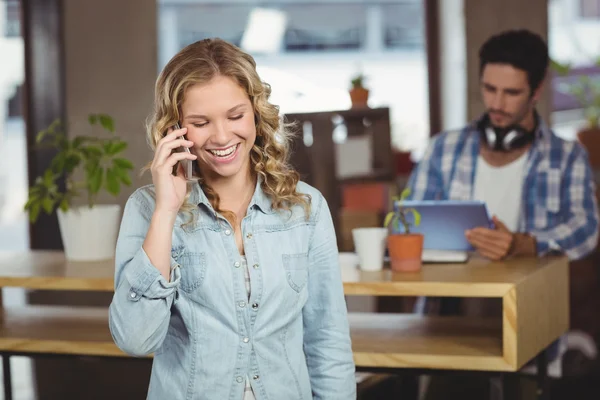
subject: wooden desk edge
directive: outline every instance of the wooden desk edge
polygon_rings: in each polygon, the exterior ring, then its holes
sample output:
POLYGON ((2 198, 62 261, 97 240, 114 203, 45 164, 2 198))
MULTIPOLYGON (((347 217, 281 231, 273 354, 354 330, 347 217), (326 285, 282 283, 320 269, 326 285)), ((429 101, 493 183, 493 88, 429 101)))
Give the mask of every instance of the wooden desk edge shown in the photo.
POLYGON ((503 350, 505 361, 516 370, 520 369, 540 352, 549 346, 569 329, 569 262, 565 259, 556 259, 519 282, 503 298, 503 350))
POLYGON ((24 277, 14 276, 10 277, 4 276, 0 276, 0 287, 15 287, 36 290, 62 290, 85 291, 95 291, 110 292, 114 291, 114 278, 108 278, 70 277, 36 276, 24 277))

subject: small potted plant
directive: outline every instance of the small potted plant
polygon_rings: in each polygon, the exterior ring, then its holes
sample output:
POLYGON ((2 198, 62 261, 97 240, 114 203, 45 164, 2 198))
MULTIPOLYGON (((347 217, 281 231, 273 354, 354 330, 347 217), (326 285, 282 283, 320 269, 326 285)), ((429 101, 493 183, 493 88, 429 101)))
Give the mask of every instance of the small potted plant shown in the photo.
POLYGON ((368 107, 369 91, 364 85, 365 76, 361 73, 351 79, 351 88, 349 92, 351 99, 352 104, 352 108, 361 108, 368 107))
POLYGON ((417 226, 420 224, 421 216, 419 212, 413 208, 405 208, 402 203, 410 193, 410 189, 407 188, 402 191, 400 197, 394 197, 394 211, 389 212, 385 217, 384 224, 390 231, 388 235, 387 241, 392 270, 400 272, 411 272, 420 270, 422 261, 422 256, 424 236, 420 234, 411 233, 410 229, 412 225, 417 226), (413 223, 410 222, 408 216, 411 213, 413 217, 413 223))
POLYGON ((106 138, 91 136, 78 136, 68 137, 64 125, 57 119, 44 130, 38 133, 36 140, 38 146, 54 148, 58 151, 41 177, 37 177, 34 183, 29 189, 29 196, 24 208, 29 214, 30 221, 35 222, 42 211, 51 215, 56 209, 66 258, 70 260, 91 261, 113 258, 120 217, 120 206, 116 204, 102 205, 96 204, 99 191, 104 190, 111 195, 116 196, 120 193, 121 184, 131 185, 130 171, 134 165, 120 154, 127 148, 127 143, 115 136, 114 122, 111 116, 103 114, 91 114, 88 118, 89 125, 101 127, 111 135, 106 138), (87 206, 74 206, 74 200, 85 195, 87 206), (58 180, 61 176, 65 178, 65 184, 60 186, 58 180))
MULTIPOLYGON (((585 73, 561 85, 559 90, 564 93, 573 96, 577 101, 583 110, 586 123, 578 130, 577 135, 578 140, 588 151, 590 162, 593 167, 600 167, 600 84, 585 73)), ((562 63, 552 60, 551 66, 558 76, 568 77, 573 71, 572 65, 566 63, 562 63)), ((596 67, 600 67, 600 58, 594 62, 596 67)))

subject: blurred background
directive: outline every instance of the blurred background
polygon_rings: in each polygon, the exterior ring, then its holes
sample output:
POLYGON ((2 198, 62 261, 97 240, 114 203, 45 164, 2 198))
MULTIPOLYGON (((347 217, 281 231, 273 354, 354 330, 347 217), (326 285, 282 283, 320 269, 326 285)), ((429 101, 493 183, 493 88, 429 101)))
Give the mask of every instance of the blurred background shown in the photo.
MULTIPOLYGON (((286 115, 303 123, 293 160, 305 179, 318 186, 329 197, 341 248, 351 252, 350 229, 359 226, 379 226, 390 195, 401 189, 415 162, 420 160, 430 137, 443 130, 459 128, 483 111, 479 96, 477 51, 485 38, 507 28, 529 28, 547 38, 552 60, 572 65, 565 75, 550 71, 540 110, 558 136, 575 141, 579 132, 586 129, 585 106, 568 89, 582 75, 600 81, 600 0, 289 0, 253 1, 231 0, 0 0, 0 250, 56 249, 62 247, 55 216, 44 217, 31 226, 23 209, 30 183, 47 166, 52 154, 33 148, 35 134, 57 118, 65 118, 73 132, 84 129, 89 112, 105 112, 115 117, 118 134, 129 142, 127 154, 138 170, 151 156, 144 133, 144 122, 151 109, 154 83, 161 68, 181 47, 201 39, 218 36, 241 47, 255 57, 261 78, 272 86, 272 102, 286 115), (352 79, 364 75, 364 86, 369 89, 368 108, 354 108, 349 94, 352 79), (329 143, 315 148, 323 135, 329 143)), ((133 396, 147 386, 148 365, 123 362, 122 367, 93 360, 42 360, 33 364, 27 359, 15 356, 13 378, 18 399, 49 398, 76 398, 79 385, 94 385, 101 399, 102 388, 123 385, 122 392, 133 396), (95 374, 106 375, 102 385, 86 376, 95 374), (124 379, 117 370, 137 379, 124 379)), ((595 256, 573 267, 571 322, 598 339, 598 264, 595 256)), ((111 300, 102 295, 58 294, 4 289, 4 303, 61 302, 68 304, 103 304, 111 300)), ((119 195, 118 202, 122 205, 133 190, 150 179, 135 175, 134 184, 119 195)), ((369 309, 378 305, 367 300, 351 307, 369 309)))

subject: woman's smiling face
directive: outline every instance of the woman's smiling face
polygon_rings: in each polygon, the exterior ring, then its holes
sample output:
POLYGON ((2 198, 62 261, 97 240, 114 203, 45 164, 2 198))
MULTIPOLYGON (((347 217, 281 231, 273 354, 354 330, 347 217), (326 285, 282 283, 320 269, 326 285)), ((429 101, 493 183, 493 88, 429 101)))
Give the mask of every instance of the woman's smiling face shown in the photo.
POLYGON ((211 179, 231 178, 240 174, 248 175, 250 168, 250 152, 256 140, 256 128, 252 104, 247 93, 230 77, 218 76, 205 84, 192 86, 186 91, 181 108, 182 116, 182 126, 187 128, 187 139, 195 143, 191 151, 198 156, 197 161, 203 177, 211 179))

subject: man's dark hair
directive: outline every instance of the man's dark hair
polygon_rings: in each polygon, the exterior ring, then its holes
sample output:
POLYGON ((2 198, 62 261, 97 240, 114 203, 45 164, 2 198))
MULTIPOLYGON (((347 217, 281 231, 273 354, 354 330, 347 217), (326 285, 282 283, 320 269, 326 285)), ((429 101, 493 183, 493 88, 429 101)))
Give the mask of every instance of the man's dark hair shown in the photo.
POLYGON ((549 62, 548 48, 544 40, 538 35, 525 29, 505 31, 491 37, 483 44, 479 51, 480 65, 480 77, 483 72, 485 66, 489 63, 494 63, 509 64, 515 68, 523 70, 527 73, 529 85, 533 94, 534 90, 538 89, 545 76, 549 62))

